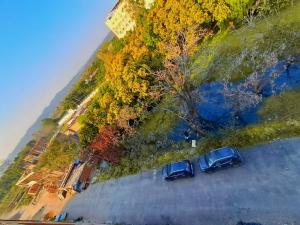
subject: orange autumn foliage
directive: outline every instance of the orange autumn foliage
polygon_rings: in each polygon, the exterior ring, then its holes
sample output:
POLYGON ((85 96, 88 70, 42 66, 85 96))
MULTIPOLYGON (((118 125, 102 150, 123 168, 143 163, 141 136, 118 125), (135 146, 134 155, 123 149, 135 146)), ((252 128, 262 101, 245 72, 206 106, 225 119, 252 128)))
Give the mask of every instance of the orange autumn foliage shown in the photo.
POLYGON ((110 126, 104 126, 100 128, 100 132, 99 133, 91 144, 90 148, 93 154, 93 161, 97 162, 97 163, 101 161, 101 160, 105 160, 110 162, 113 163, 119 163, 121 155, 120 150, 118 146, 119 141, 118 138, 118 133, 116 129, 110 126))

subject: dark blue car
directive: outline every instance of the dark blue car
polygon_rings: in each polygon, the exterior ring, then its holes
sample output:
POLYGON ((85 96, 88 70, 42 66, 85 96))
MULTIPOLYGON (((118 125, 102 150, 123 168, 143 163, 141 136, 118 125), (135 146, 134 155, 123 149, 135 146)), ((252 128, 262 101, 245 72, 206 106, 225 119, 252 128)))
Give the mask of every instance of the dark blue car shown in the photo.
POLYGON ((178 178, 187 177, 193 177, 194 175, 194 171, 193 164, 188 160, 182 160, 184 161, 180 161, 172 163, 171 163, 165 166, 162 171, 164 179, 168 181, 173 180, 178 178))
POLYGON ((231 167, 235 165, 240 165, 242 161, 242 159, 238 151, 232 148, 228 147, 224 147, 219 149, 214 150, 207 154, 203 156, 201 156, 198 160, 199 166, 201 171, 206 172, 212 172, 219 169, 224 168, 231 167))

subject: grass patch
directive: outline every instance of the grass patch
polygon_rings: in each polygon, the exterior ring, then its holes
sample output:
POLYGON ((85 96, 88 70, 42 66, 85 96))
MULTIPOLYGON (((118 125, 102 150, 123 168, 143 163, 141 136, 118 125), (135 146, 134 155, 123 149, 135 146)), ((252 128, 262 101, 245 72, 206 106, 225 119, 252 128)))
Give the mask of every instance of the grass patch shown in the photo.
POLYGON ((281 94, 282 95, 269 97, 265 102, 263 106, 258 113, 264 121, 270 121, 290 119, 298 120, 300 117, 300 89, 296 89, 298 90, 294 90, 283 93, 281 94))
POLYGON ((292 6, 284 10, 278 14, 265 19, 256 21, 254 26, 244 26, 236 30, 222 30, 212 38, 205 41, 200 45, 199 52, 196 56, 193 75, 196 85, 209 81, 221 79, 229 77, 232 81, 236 81, 242 79, 252 72, 264 69, 266 63, 264 63, 270 55, 271 52, 277 54, 278 59, 286 59, 291 56, 300 55, 300 2, 298 1, 292 6))

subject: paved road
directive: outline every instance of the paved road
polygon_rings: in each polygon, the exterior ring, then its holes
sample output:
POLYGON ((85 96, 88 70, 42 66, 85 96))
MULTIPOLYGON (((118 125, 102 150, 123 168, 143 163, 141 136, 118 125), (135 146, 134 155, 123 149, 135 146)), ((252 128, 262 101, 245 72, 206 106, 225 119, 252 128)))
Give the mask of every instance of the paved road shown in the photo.
POLYGON ((229 169, 210 174, 204 174, 197 171, 194 178, 188 178, 170 182, 164 182, 159 171, 146 172, 141 174, 91 186, 88 190, 74 197, 68 204, 65 209, 72 218, 82 216, 91 221, 120 223, 141 225, 143 224, 160 225, 234 225, 240 220, 248 222, 259 222, 265 225, 283 225, 300 224, 300 138, 277 141, 270 144, 260 145, 241 151, 241 155, 246 160, 243 166, 229 169))

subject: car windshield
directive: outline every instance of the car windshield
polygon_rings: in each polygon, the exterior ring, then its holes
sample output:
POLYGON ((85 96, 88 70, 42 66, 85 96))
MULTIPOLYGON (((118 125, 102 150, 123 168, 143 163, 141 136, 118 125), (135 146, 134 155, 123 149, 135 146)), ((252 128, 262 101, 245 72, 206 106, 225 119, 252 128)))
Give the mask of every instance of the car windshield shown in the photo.
POLYGON ((208 155, 204 157, 206 158, 205 159, 208 165, 211 166, 214 162, 214 160, 212 159, 213 158, 208 155))
POLYGON ((211 161, 212 163, 216 161, 220 158, 222 157, 218 151, 214 151, 208 154, 208 158, 210 159, 210 163, 211 161))

